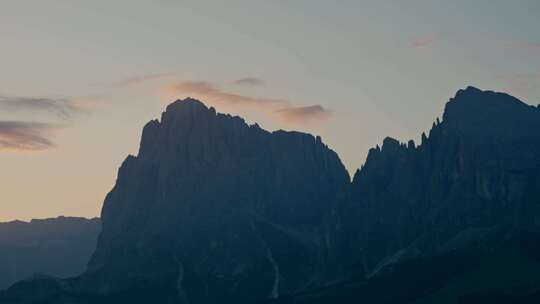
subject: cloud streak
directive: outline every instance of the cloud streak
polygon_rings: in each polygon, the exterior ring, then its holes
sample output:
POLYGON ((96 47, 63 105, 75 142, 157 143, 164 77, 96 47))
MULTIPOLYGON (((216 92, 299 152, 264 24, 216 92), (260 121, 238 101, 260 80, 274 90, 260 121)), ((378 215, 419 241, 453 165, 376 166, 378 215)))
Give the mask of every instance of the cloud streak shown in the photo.
POLYGON ((513 49, 518 49, 534 51, 540 51, 540 43, 536 42, 524 41, 518 42, 512 42, 506 43, 506 47, 513 49))
POLYGON ((265 84, 265 82, 261 79, 253 77, 244 77, 246 78, 241 78, 234 81, 233 83, 237 85, 248 86, 264 86, 265 84))
POLYGON ((431 48, 437 40, 439 37, 439 35, 434 34, 430 34, 414 39, 412 42, 412 46, 417 49, 422 49, 431 48))
POLYGON ((49 138, 50 135, 60 127, 57 125, 46 123, 22 121, 0 121, 0 151, 37 151, 49 149, 55 147, 55 145, 49 138))
POLYGON ((275 113, 280 119, 286 122, 293 124, 306 124, 328 120, 332 115, 332 111, 325 108, 319 105, 311 105, 313 106, 295 107, 290 107, 278 110, 275 113))
POLYGON ((174 96, 181 95, 200 98, 211 103, 229 105, 236 105, 267 109, 277 109, 281 106, 287 105, 288 101, 281 99, 276 99, 253 97, 233 93, 222 90, 213 84, 205 81, 199 81, 197 82, 184 82, 165 87, 163 90, 165 94, 174 96))
POLYGON ((237 106, 255 109, 265 112, 271 117, 285 123, 298 125, 311 123, 317 121, 324 121, 328 119, 332 116, 332 111, 324 108, 320 105, 301 106, 293 106, 290 101, 283 99, 277 99, 257 97, 253 97, 225 91, 210 82, 200 81, 196 82, 184 82, 164 87, 161 92, 168 97, 178 98, 179 97, 194 97, 212 105, 237 106))
POLYGON ((158 73, 160 74, 155 74, 139 75, 116 81, 105 85, 112 88, 122 88, 131 86, 143 83, 149 81, 161 79, 173 76, 176 75, 173 73, 158 73))
POLYGON ((71 118, 73 114, 85 111, 84 106, 80 103, 73 100, 61 98, 33 97, 0 96, 0 111, 18 112, 16 111, 44 112, 49 113, 63 119, 67 119, 71 118))

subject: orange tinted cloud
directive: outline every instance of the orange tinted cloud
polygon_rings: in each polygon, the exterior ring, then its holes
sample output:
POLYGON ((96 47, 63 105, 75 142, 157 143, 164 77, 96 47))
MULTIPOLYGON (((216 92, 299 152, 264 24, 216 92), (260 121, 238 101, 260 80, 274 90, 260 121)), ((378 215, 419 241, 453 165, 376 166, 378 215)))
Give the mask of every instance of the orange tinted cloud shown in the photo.
POLYGON ((324 121, 328 119, 332 116, 332 111, 329 110, 319 105, 311 105, 313 106, 295 107, 290 107, 278 110, 275 113, 279 119, 292 124, 308 124, 308 123, 324 121))
POLYGON ((540 43, 536 42, 524 41, 518 42, 520 41, 514 41, 516 42, 511 42, 505 43, 505 47, 512 49, 537 52, 540 52, 540 43))
POLYGON ((213 104, 236 105, 254 107, 265 109, 276 109, 288 104, 288 101, 280 99, 276 99, 253 97, 227 92, 208 82, 199 81, 197 82, 184 82, 166 87, 162 90, 166 95, 173 96, 187 96, 199 98, 206 102, 213 104))
POLYGON ((419 37, 413 40, 412 44, 414 48, 418 48, 419 49, 424 48, 428 48, 432 47, 435 42, 439 37, 438 35, 434 34, 431 34, 420 37, 419 37))
POLYGON ((55 131, 61 127, 57 125, 46 123, 19 121, 0 121, 0 151, 38 151, 53 148, 55 145, 48 137, 55 131))
POLYGON ((331 111, 319 105, 303 106, 293 106, 290 101, 283 99, 277 99, 257 97, 253 97, 225 91, 211 83, 203 81, 197 82, 184 82, 162 88, 162 92, 169 98, 188 97, 194 97, 212 105, 230 105, 254 108, 265 112, 271 117, 285 123, 298 125, 303 124, 307 124, 316 121, 323 121, 328 119, 331 115, 331 111))

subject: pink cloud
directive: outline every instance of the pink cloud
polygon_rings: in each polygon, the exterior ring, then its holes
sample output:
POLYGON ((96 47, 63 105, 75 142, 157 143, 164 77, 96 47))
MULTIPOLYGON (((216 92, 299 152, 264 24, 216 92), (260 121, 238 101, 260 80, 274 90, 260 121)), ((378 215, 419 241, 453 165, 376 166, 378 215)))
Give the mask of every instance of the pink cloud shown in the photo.
POLYGON ((319 105, 311 105, 313 106, 295 107, 290 107, 278 110, 275 113, 279 119, 292 124, 305 124, 312 123, 318 121, 324 121, 328 119, 332 116, 332 111, 329 110, 319 105))
POLYGON ((80 100, 76 100, 63 98, 35 97, 7 96, 0 96, 0 111, 15 112, 21 111, 34 112, 41 112, 48 113, 63 119, 67 119, 78 113, 84 112, 83 104, 80 100))
POLYGON ((52 133, 60 128, 60 126, 52 124, 35 122, 19 121, 0 121, 0 151, 14 151, 18 152, 23 151, 37 151, 49 149, 55 147, 55 144, 48 138, 52 133))
POLYGON ((509 48, 516 49, 531 50, 536 51, 540 51, 540 43, 534 42, 524 41, 520 41, 522 42, 509 42, 504 45, 509 48))
POLYGON ((281 99, 277 99, 254 97, 247 96, 229 92, 222 90, 213 84, 203 81, 196 82, 184 82, 165 87, 162 91, 167 95, 172 96, 188 96, 200 98, 207 102, 214 104, 236 105, 254 107, 266 109, 278 108, 288 104, 288 101, 281 99))
POLYGON ((211 83, 202 81, 196 82, 183 82, 162 88, 161 93, 168 98, 177 98, 194 97, 202 100, 202 101, 211 105, 230 105, 256 109, 265 112, 271 117, 285 123, 294 124, 307 124, 316 121, 323 121, 327 119, 331 116, 331 111, 319 105, 303 106, 293 106, 290 101, 283 99, 278 99, 259 97, 255 97, 228 92, 221 89, 211 83))
POLYGON ((412 45, 413 47, 418 49, 429 48, 433 46, 433 45, 439 37, 439 35, 435 34, 430 34, 428 35, 422 36, 417 38, 412 41, 412 45))

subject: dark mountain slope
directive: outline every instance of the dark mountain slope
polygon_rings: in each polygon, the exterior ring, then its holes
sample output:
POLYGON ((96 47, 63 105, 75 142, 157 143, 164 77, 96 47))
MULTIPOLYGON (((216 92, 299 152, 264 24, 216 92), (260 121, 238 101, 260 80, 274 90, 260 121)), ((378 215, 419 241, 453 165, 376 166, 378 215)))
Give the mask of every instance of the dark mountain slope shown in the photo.
POLYGON ((363 167, 356 172, 352 184, 351 199, 340 209, 341 220, 335 233, 342 241, 337 250, 352 273, 353 291, 347 292, 348 287, 339 284, 332 289, 336 298, 327 294, 318 298, 328 302, 335 300, 363 300, 373 303, 408 303, 424 298, 421 303, 455 303, 460 299, 477 299, 497 293, 516 300, 540 289, 540 172, 540 110, 505 94, 483 91, 470 87, 460 91, 447 103, 442 120, 435 123, 428 136, 422 135, 422 142, 418 147, 412 141, 406 145, 390 138, 385 139, 382 146, 371 150, 363 167))
POLYGON ((355 207, 362 227, 352 227, 361 233, 360 238, 354 242, 370 248, 365 256, 368 269, 374 270, 377 263, 401 249, 434 250, 444 242, 462 231, 462 238, 473 237, 495 227, 506 226, 529 228, 537 227, 540 221, 540 111, 508 95, 480 90, 471 87, 460 91, 447 103, 442 122, 434 124, 428 137, 423 136, 422 144, 417 147, 411 142, 406 146, 390 138, 386 138, 381 149, 377 148, 370 151, 365 165, 354 175, 351 204, 355 207))
POLYGON ((85 271, 86 266, 95 247, 101 227, 100 219, 91 219, 63 217, 35 220, 28 222, 17 221, 4 223, 0 223, 0 289, 6 288, 18 281, 28 278, 37 273, 59 277, 68 277, 80 274, 85 271))
POLYGON ((167 297, 194 303, 218 303, 225 297, 238 302, 256 299, 277 297, 284 293, 292 293, 323 284, 329 263, 325 224, 337 198, 348 192, 349 176, 337 155, 323 144, 320 139, 307 134, 279 131, 271 133, 261 129, 257 125, 249 126, 241 118, 220 114, 193 99, 173 102, 162 115, 161 122, 151 121, 144 128, 138 156, 129 156, 120 168, 116 185, 106 198, 102 212, 103 228, 97 247, 84 278, 85 287, 106 294, 121 293, 125 290, 151 291, 159 288, 167 297))

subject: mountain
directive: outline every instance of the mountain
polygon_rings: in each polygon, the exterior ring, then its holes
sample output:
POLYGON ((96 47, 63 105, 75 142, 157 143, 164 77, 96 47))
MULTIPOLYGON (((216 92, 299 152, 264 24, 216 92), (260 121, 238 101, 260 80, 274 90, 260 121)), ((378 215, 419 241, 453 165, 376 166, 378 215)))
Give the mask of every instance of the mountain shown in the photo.
POLYGON ((508 95, 469 87, 459 91, 446 105, 443 115, 417 146, 412 140, 405 144, 387 137, 381 146, 370 150, 365 163, 355 174, 352 182, 337 155, 317 137, 296 132, 267 132, 254 125, 248 125, 240 118, 222 114, 194 99, 179 100, 169 105, 159 121, 151 121, 144 127, 138 156, 129 156, 121 166, 115 186, 105 199, 102 211, 103 229, 87 270, 83 275, 65 280, 41 278, 16 284, 0 296, 0 302, 29 303, 270 303, 276 304, 305 303, 538 303, 540 295, 540 110, 508 95))
POLYGON ((424 245, 443 246, 427 240, 431 238, 438 241, 461 232, 469 237, 484 233, 488 230, 503 226, 527 229, 536 227, 540 222, 540 111, 506 94, 483 91, 470 87, 460 91, 447 104, 441 121, 437 120, 427 136, 423 134, 421 144, 416 147, 414 142, 403 144, 391 138, 386 138, 381 148, 371 149, 363 167, 356 172, 352 184, 351 204, 356 213, 351 221, 362 225, 351 229, 361 232, 355 243, 369 246, 369 253, 364 256, 367 269, 373 271, 380 259, 408 246, 416 240, 414 251, 424 245))
POLYGON ((84 272, 91 255, 94 250, 101 227, 100 220, 70 217, 60 217, 47 219, 35 219, 28 222, 16 221, 4 223, 0 223, 0 290, 8 287, 15 282, 25 279, 37 274, 59 277, 68 277, 78 275, 84 272))
MULTIPOLYGON (((80 277, 60 283, 68 292, 96 294, 112 301, 129 301, 169 303, 178 300, 191 303, 217 303, 225 299, 239 303, 278 297, 282 294, 294 293, 323 284, 331 268, 325 224, 328 220, 338 198, 346 196, 351 179, 336 153, 323 144, 320 138, 297 132, 268 132, 255 125, 247 125, 242 118, 221 114, 194 99, 184 99, 170 104, 159 121, 151 121, 144 127, 138 156, 128 156, 120 168, 115 186, 106 197, 101 214, 103 228, 87 271, 80 277)), ((12 293, 29 284, 40 284, 38 280, 12 287, 12 293)), ((56 280, 44 280, 55 286, 56 280)))
POLYGON ((352 273, 347 284, 340 284, 314 294, 305 295, 307 303, 324 303, 358 301, 362 300, 371 303, 469 303, 494 303, 488 299, 500 298, 505 303, 522 301, 540 290, 540 110, 506 94, 483 91, 471 87, 460 91, 447 103, 441 122, 437 119, 428 135, 422 134, 422 142, 417 146, 412 140, 405 144, 387 137, 381 146, 370 150, 365 163, 355 174, 352 183, 350 200, 342 206, 340 226, 334 233, 342 239, 339 250, 341 259, 352 273))
POLYGON ((134 288, 141 292, 154 293, 155 287, 173 298, 179 297, 191 303, 215 303, 224 298, 234 299, 236 303, 269 297, 277 297, 282 293, 293 293, 324 281, 327 263, 324 222, 337 197, 346 193, 349 183, 349 177, 338 156, 317 138, 307 134, 279 131, 271 133, 263 130, 256 125, 249 126, 241 118, 217 113, 195 99, 187 99, 170 104, 159 121, 151 121, 144 127, 138 155, 128 157, 121 166, 116 184, 105 200, 102 212, 103 228, 96 250, 89 264, 88 276, 99 277, 95 287, 107 294, 134 288))

